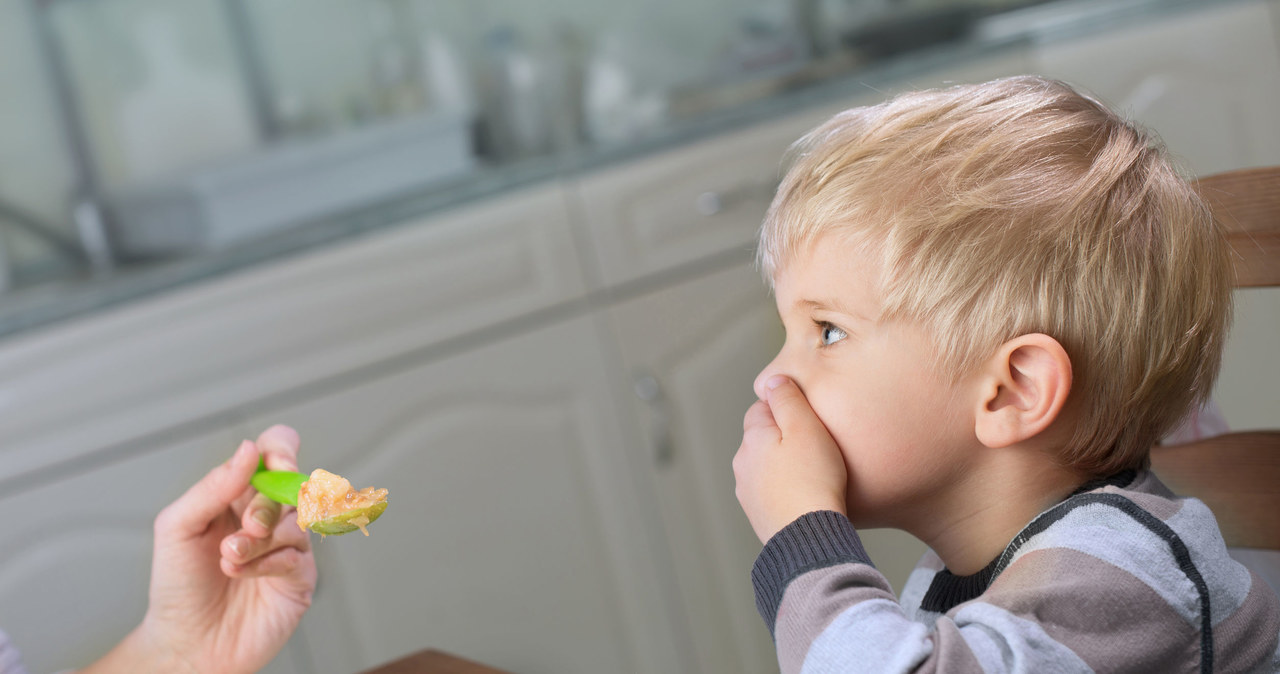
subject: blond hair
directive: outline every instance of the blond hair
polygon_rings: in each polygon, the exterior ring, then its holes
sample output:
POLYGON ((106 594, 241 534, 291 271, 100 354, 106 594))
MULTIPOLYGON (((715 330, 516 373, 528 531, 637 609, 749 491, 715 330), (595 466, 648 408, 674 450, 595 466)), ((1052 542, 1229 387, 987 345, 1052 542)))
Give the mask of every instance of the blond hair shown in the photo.
POLYGON ((795 143, 793 162, 769 210, 760 235, 759 260, 770 282, 785 263, 829 232, 863 244, 883 259, 883 319, 909 319, 922 324, 937 341, 941 368, 957 378, 1016 336, 1038 332, 1057 338, 1071 358, 1074 380, 1068 403, 1075 428, 1058 461, 1094 476, 1146 465, 1148 450, 1193 404, 1207 398, 1217 373, 1231 309, 1230 264, 1224 236, 1204 205, 1155 138, 1064 83, 1036 77, 1016 77, 980 84, 902 94, 881 104, 842 112, 795 143))

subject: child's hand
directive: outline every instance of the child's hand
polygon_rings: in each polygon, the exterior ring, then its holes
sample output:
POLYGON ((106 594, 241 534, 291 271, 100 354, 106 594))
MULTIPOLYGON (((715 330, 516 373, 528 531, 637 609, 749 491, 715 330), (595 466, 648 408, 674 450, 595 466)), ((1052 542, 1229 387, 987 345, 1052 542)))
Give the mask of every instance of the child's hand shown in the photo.
POLYGON ((736 484, 736 495, 757 536, 764 543, 785 526, 806 513, 819 510, 832 510, 845 514, 847 472, 841 451, 797 385, 785 376, 775 376, 766 384, 768 400, 755 403, 745 415, 743 440, 733 462, 736 484))

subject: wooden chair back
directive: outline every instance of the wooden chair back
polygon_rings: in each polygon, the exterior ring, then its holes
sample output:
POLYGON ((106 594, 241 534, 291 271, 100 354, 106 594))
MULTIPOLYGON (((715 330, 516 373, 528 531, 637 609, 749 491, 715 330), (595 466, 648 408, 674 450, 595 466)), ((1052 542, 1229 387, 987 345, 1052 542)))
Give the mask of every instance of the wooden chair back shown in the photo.
MULTIPOLYGON (((1202 499, 1215 514, 1229 547, 1280 550, 1280 402, 1277 403, 1277 430, 1229 433, 1185 444, 1155 447, 1151 453, 1153 471, 1175 492, 1202 499)), ((1202 178, 1196 186, 1220 223, 1227 229, 1233 260, 1236 287, 1280 287, 1280 166, 1231 171, 1202 178)), ((1280 401, 1280 382, 1276 382, 1275 400, 1280 401)))

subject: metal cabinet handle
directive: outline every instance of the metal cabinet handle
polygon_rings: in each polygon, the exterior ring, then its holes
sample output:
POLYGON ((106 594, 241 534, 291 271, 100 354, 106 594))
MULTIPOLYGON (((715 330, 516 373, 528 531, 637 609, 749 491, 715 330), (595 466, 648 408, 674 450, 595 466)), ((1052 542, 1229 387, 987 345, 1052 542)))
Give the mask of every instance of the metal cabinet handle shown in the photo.
POLYGON ((649 411, 653 460, 657 468, 664 469, 670 466, 674 460, 675 450, 671 432, 670 416, 665 396, 660 383, 653 375, 643 374, 633 380, 633 390, 636 396, 645 403, 649 411))
POLYGON ((699 194, 695 199, 695 208, 697 212, 704 216, 710 217, 718 214, 724 210, 724 200, 720 192, 710 191, 699 194))

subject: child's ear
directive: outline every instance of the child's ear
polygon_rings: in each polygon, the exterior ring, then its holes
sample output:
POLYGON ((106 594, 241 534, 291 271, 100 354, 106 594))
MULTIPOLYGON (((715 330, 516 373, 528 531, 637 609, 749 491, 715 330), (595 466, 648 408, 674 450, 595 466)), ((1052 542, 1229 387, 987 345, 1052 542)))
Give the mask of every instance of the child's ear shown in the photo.
POLYGON ((1036 333, 1017 337, 1003 344, 981 371, 976 413, 975 429, 979 441, 990 448, 1005 447, 1032 437, 1047 429, 1064 409, 1072 383, 1072 367, 1067 353, 1058 341, 1044 334, 1036 333))

